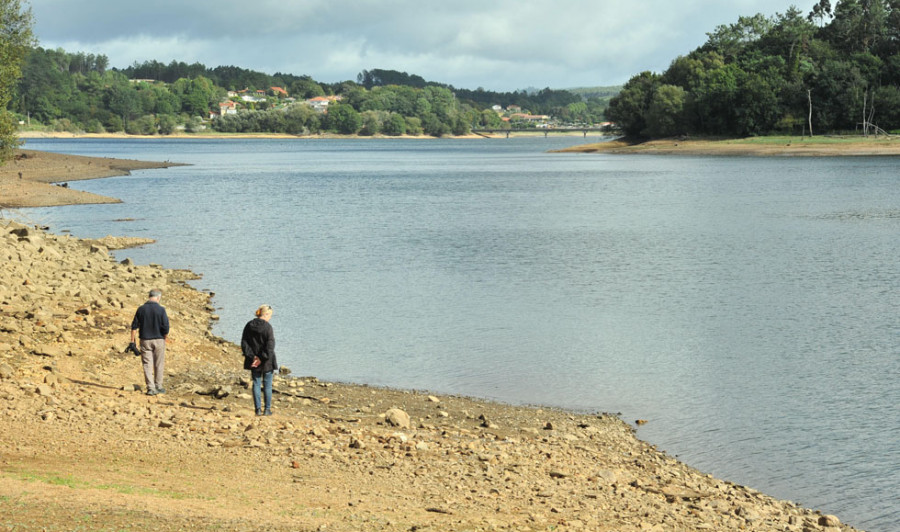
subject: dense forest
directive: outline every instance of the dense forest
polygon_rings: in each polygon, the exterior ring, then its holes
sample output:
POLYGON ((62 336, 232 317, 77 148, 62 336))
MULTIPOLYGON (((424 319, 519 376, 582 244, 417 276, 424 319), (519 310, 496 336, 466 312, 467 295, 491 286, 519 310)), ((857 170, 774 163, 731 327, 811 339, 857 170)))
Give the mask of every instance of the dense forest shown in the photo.
POLYGON ((458 88, 394 70, 363 70, 355 80, 322 84, 309 76, 278 73, 272 75, 232 66, 209 68, 199 63, 145 61, 123 69, 110 68, 107 56, 28 47, 15 89, 0 95, 14 119, 34 127, 77 132, 125 132, 133 134, 169 134, 181 129, 190 132, 208 128, 224 132, 383 134, 463 135, 474 129, 534 128, 539 117, 543 126, 596 124, 602 120, 613 120, 625 134, 637 137, 662 137, 676 135, 750 136, 777 133, 802 134, 845 132, 868 134, 900 131, 900 0, 820 0, 806 15, 794 7, 770 17, 759 14, 714 29, 700 48, 674 59, 663 73, 643 72, 631 78, 624 87, 499 92, 458 88), (328 98, 327 107, 310 105, 309 99, 328 98))
POLYGON ((663 74, 643 72, 631 78, 620 93, 610 101, 607 118, 616 122, 627 135, 638 137, 662 137, 686 134, 725 136, 748 136, 772 133, 813 134, 850 131, 866 134, 900 130, 900 0, 840 0, 833 4, 827 0, 820 0, 807 15, 792 7, 784 15, 741 17, 737 23, 715 27, 705 44, 685 56, 677 57, 663 74))
POLYGON ((20 121, 48 126, 55 130, 92 133, 125 131, 130 134, 170 134, 181 128, 192 133, 207 127, 223 132, 241 133, 256 132, 303 134, 322 132, 368 135, 426 134, 435 136, 467 134, 473 128, 496 129, 534 127, 533 123, 515 119, 505 121, 493 106, 517 106, 527 113, 552 116, 557 122, 590 124, 602 120, 605 102, 598 98, 588 98, 563 90, 519 91, 508 93, 459 89, 402 72, 378 69, 360 72, 356 82, 320 83, 307 76, 278 73, 271 75, 232 66, 209 68, 199 63, 146 61, 123 69, 110 69, 106 56, 37 48, 30 49, 22 67, 22 76, 8 107, 20 121), (219 113, 221 102, 235 101, 239 110, 210 121, 211 113, 219 113), (324 112, 305 103, 310 98, 336 96, 324 112), (256 95, 260 90, 265 96, 245 99, 242 94, 256 95))

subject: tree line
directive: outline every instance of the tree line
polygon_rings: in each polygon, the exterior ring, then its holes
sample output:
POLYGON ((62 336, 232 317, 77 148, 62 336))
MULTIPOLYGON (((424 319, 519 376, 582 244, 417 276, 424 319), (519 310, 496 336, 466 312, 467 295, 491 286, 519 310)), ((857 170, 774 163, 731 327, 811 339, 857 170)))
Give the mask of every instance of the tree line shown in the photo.
POLYGON ((519 91, 508 93, 459 89, 398 71, 376 69, 359 73, 356 82, 320 83, 310 77, 279 73, 272 75, 232 66, 209 68, 200 63, 145 61, 123 69, 110 68, 107 56, 32 47, 25 53, 20 79, 7 107, 20 121, 45 125, 57 130, 95 133, 123 131, 130 134, 170 134, 181 128, 191 133, 204 127, 211 112, 217 112, 230 91, 267 91, 272 87, 284 88, 293 100, 270 94, 265 101, 247 103, 236 98, 243 110, 210 121, 208 127, 220 132, 305 134, 321 132, 367 135, 465 135, 473 128, 502 129, 528 125, 504 122, 491 107, 517 105, 531 113, 553 115, 566 122, 593 123, 603 118, 603 104, 564 90, 519 91), (323 113, 317 113, 302 101, 321 96, 341 96, 323 113))
POLYGON ((838 0, 834 5, 828 0, 820 0, 806 16, 794 6, 781 15, 740 17, 737 23, 716 27, 703 45, 685 56, 677 57, 663 73, 643 72, 631 78, 619 94, 612 98, 606 116, 633 137, 663 137, 687 134, 727 136, 748 136, 775 133, 806 134, 855 131, 865 134, 900 130, 900 0, 838 0))
POLYGON ((17 126, 13 115, 7 111, 7 106, 14 98, 14 90, 16 81, 21 74, 21 64, 29 48, 33 45, 34 39, 32 31, 33 18, 30 9, 24 8, 19 0, 0 0, 0 164, 11 157, 18 145, 18 139, 16 135, 17 126))

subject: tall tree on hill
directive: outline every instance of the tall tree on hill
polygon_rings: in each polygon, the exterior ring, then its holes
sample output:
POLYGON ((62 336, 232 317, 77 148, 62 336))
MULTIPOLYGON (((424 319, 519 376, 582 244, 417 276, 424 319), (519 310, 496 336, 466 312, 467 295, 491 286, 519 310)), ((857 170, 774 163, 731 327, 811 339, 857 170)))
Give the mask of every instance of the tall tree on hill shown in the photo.
POLYGON ((32 16, 30 8, 23 6, 20 0, 0 0, 0 164, 10 158, 18 144, 18 139, 16 135, 16 123, 7 108, 17 81, 21 74, 21 66, 28 48, 33 45, 32 22, 32 16))

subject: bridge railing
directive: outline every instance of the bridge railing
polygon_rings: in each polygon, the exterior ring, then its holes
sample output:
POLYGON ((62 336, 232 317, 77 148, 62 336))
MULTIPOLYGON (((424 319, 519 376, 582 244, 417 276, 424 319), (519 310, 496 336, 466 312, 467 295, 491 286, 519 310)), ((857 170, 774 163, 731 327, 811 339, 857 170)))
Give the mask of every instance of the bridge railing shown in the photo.
POLYGON ((614 131, 608 128, 594 127, 568 127, 566 128, 534 128, 512 129, 471 129, 472 133, 484 136, 486 134, 503 134, 508 139, 512 133, 527 133, 531 134, 542 133, 546 137, 551 133, 566 133, 570 134, 574 132, 582 132, 584 137, 591 133, 603 133, 611 136, 615 135, 614 131))

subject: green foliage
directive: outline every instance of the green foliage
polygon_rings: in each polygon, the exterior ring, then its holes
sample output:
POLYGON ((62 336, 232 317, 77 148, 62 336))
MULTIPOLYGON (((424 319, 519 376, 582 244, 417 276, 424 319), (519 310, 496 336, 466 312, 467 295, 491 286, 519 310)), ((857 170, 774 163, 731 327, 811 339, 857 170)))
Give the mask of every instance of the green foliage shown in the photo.
POLYGON ((169 135, 175 132, 177 125, 177 120, 173 115, 169 114, 162 114, 157 117, 158 132, 162 135, 169 135))
POLYGON ((362 127, 358 134, 365 136, 373 136, 379 133, 382 129, 382 125, 383 115, 388 114, 382 111, 364 111, 361 115, 362 127))
POLYGON ((11 100, 16 82, 21 75, 21 67, 28 48, 33 43, 32 26, 32 17, 30 9, 24 8, 19 0, 0 0, 0 164, 10 158, 19 143, 15 133, 17 127, 14 117, 7 107, 11 100))
POLYGON ((684 123, 683 116, 686 99, 686 93, 683 88, 671 85, 659 85, 652 94, 646 115, 646 134, 653 137, 662 137, 671 136, 683 132, 682 128, 684 123))
POLYGON ((407 134, 416 136, 424 134, 423 133, 422 121, 419 117, 405 117, 406 128, 407 134))
MULTIPOLYGON (((361 72, 358 83, 350 81, 321 85, 308 76, 282 74, 268 75, 231 66, 210 69, 199 63, 145 61, 122 70, 108 69, 106 56, 34 48, 28 53, 24 74, 11 109, 44 125, 67 119, 67 127, 86 130, 126 131, 135 134, 170 134, 182 123, 186 132, 200 131, 211 112, 219 111, 219 103, 228 99, 227 90, 264 90, 270 94, 265 101, 245 101, 233 95, 229 97, 240 105, 238 114, 230 113, 210 121, 209 127, 223 133, 271 132, 301 135, 323 130, 343 134, 384 135, 466 135, 475 127, 498 129, 509 127, 491 107, 518 105, 526 112, 551 115, 567 122, 591 124, 604 116, 605 100, 615 88, 583 96, 571 92, 547 89, 529 92, 497 93, 483 90, 469 91, 427 81, 416 75, 380 69, 361 72), (328 94, 341 97, 324 113, 318 113, 303 101, 328 94), (272 95, 271 87, 285 88, 297 103, 272 95), (155 119, 155 127, 150 127, 150 118, 155 119)), ((520 127, 534 127, 523 122, 520 127)))
POLYGON ((395 113, 391 113, 388 119, 383 126, 383 131, 385 135, 394 136, 400 136, 405 134, 407 129, 406 121, 404 119, 402 115, 395 113))
POLYGON ((649 71, 645 71, 629 80, 623 88, 619 95, 612 99, 607 110, 607 117, 618 124, 621 129, 629 136, 638 136, 643 134, 647 126, 646 116, 653 95, 661 82, 660 76, 649 71))
POLYGON ((886 130, 900 127, 896 98, 900 85, 900 0, 839 0, 834 4, 821 0, 805 18, 795 7, 769 18, 759 14, 740 18, 736 24, 717 26, 704 45, 686 56, 676 58, 662 75, 646 72, 633 77, 610 102, 606 117, 618 123, 627 135, 664 136, 682 133, 736 136, 758 135, 808 126, 800 117, 808 116, 812 107, 812 123, 818 131, 844 131, 858 129, 868 132, 872 123, 886 130), (663 86, 681 88, 680 93, 663 86))
POLYGON ((363 70, 357 77, 357 82, 367 89, 371 89, 376 86, 394 85, 398 85, 422 88, 426 87, 427 83, 424 79, 416 75, 410 75, 405 72, 400 72, 392 70, 373 69, 372 71, 363 70))
POLYGON ((344 104, 337 104, 329 107, 325 123, 325 127, 330 130, 343 134, 356 134, 362 126, 362 118, 358 111, 350 105, 344 104))

